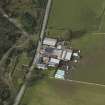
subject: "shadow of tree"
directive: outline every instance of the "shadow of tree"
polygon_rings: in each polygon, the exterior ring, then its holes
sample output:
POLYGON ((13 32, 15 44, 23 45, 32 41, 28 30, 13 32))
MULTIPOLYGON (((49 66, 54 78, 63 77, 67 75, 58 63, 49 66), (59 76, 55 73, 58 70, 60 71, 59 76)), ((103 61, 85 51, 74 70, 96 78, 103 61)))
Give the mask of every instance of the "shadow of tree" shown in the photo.
POLYGON ((74 39, 80 38, 80 37, 84 36, 87 32, 84 28, 83 30, 73 31, 72 30, 72 34, 71 38, 74 39))

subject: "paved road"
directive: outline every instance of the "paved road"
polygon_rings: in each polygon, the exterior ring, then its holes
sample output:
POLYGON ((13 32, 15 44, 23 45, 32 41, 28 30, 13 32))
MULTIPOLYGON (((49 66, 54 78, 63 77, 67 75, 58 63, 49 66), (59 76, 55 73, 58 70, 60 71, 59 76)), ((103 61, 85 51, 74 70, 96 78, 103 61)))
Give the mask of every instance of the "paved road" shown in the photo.
MULTIPOLYGON (((41 47, 42 42, 44 35, 47 24, 48 19, 50 11, 51 5, 52 0, 48 0, 48 3, 47 4, 45 13, 43 22, 41 31, 40 35, 40 39, 38 44, 35 56, 35 58, 34 58, 32 66, 30 68, 29 73, 28 73, 26 78, 29 79, 31 75, 32 69, 33 71, 34 65, 35 65, 37 60, 39 56, 39 51, 41 47)), ((17 95, 13 105, 19 105, 20 102, 22 97, 24 94, 25 90, 27 86, 27 80, 22 86, 18 94, 17 95)))

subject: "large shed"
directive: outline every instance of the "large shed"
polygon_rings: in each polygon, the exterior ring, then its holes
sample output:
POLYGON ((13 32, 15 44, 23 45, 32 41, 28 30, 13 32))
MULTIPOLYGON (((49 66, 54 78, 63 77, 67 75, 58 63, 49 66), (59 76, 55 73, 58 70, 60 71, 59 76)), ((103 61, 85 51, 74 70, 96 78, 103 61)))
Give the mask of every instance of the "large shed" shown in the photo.
POLYGON ((43 43, 43 45, 55 46, 57 42, 57 39, 48 38, 44 38, 43 43))

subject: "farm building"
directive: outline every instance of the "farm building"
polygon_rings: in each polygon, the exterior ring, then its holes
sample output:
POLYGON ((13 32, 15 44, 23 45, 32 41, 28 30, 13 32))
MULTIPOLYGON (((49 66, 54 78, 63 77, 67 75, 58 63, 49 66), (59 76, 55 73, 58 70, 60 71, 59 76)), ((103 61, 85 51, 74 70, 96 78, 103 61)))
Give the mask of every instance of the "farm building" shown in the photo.
POLYGON ((43 70, 47 69, 47 66, 44 64, 37 64, 37 66, 38 68, 43 70))
POLYGON ((43 43, 43 45, 54 46, 56 45, 57 41, 57 39, 48 38, 44 38, 43 43))
POLYGON ((38 68, 42 69, 46 69, 48 66, 51 67, 59 67, 61 61, 65 62, 68 61, 66 62, 70 61, 73 55, 73 51, 70 47, 70 49, 65 49, 64 43, 63 45, 62 43, 64 42, 57 42, 57 39, 45 38, 44 38, 41 49, 40 48, 40 53, 39 60, 37 64, 38 68))
POLYGON ((56 67, 54 66, 59 65, 60 60, 59 59, 51 58, 49 62, 49 65, 47 66, 56 67))
POLYGON ((72 50, 68 50, 70 51, 67 51, 65 58, 65 60, 70 61, 72 56, 73 51, 72 50))
POLYGON ((62 58, 61 56, 62 60, 69 61, 71 60, 73 52, 72 50, 64 50, 62 54, 62 58))

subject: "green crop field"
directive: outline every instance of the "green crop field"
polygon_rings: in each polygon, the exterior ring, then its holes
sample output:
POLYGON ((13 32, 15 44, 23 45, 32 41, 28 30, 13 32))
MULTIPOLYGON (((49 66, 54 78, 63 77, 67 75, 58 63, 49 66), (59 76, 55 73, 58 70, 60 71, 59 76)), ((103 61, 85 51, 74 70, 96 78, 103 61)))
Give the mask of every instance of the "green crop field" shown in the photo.
POLYGON ((27 90, 22 101, 21 105, 105 105, 105 87, 96 86, 92 85, 85 85, 69 82, 58 80, 48 80, 46 81, 42 81, 27 89, 27 90))
POLYGON ((76 69, 72 72, 72 79, 85 81, 92 82, 100 83, 105 84, 105 34, 87 34, 82 37, 77 39, 76 39, 72 41, 72 46, 75 48, 79 48, 81 51, 82 58, 81 58, 79 63, 76 65, 76 69))
MULTIPOLYGON (((98 30, 100 25, 103 20, 102 18, 104 17, 105 0, 53 0, 52 8, 49 21, 48 26, 48 28, 56 29, 57 28, 64 28, 69 29, 67 28, 74 30, 74 31, 77 30, 82 30, 84 29, 90 31, 94 31, 98 30)), ((104 26, 103 24, 102 26, 104 26)))

